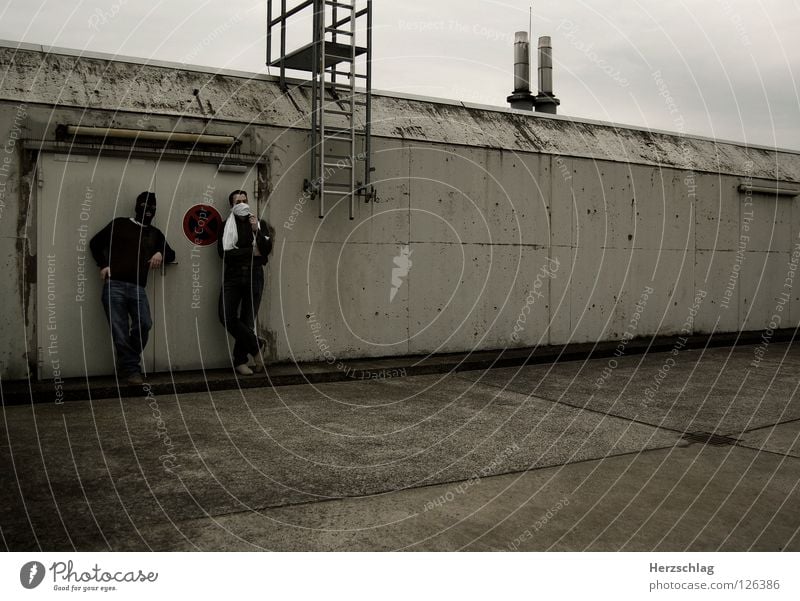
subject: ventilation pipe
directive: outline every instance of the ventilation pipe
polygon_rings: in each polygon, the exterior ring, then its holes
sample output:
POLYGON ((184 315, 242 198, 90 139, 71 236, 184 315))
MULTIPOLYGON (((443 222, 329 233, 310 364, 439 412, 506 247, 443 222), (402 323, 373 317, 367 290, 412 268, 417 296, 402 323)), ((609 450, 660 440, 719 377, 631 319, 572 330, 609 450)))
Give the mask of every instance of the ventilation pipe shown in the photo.
POLYGON ((539 92, 534 101, 536 111, 551 114, 556 114, 560 100, 556 98, 553 92, 553 77, 552 48, 550 36, 541 36, 538 41, 538 84, 539 92))
POLYGON ((513 109, 532 111, 534 106, 535 100, 530 90, 530 50, 529 46, 528 33, 523 31, 515 32, 514 57, 514 89, 512 95, 507 97, 507 101, 513 109))

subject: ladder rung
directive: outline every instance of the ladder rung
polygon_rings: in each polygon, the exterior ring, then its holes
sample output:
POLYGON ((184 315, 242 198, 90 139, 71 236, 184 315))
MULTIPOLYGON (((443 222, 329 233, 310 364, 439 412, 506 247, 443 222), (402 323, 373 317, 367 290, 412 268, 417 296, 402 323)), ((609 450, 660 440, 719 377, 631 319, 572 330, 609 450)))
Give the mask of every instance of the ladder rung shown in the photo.
POLYGON ((328 154, 326 153, 325 157, 327 158, 338 159, 353 161, 353 157, 348 155, 344 155, 328 154))
POLYGON ((351 138, 349 137, 345 137, 337 135, 325 135, 324 137, 324 141, 332 140, 336 140, 344 142, 352 142, 351 138))
POLYGON ((346 116, 352 115, 352 111, 346 111, 331 109, 323 109, 323 112, 329 114, 348 115, 346 116))
POLYGON ((357 96, 344 96, 346 97, 331 98, 331 102, 348 103, 352 100, 355 105, 366 105, 367 102, 354 100, 357 96))
POLYGON ((338 26, 346 23, 352 20, 356 20, 360 17, 367 14, 369 11, 369 7, 365 6, 359 10, 351 17, 347 17, 340 20, 333 26, 338 26))
POLYGON ((342 165, 338 163, 330 163, 326 162, 322 164, 325 167, 335 167, 339 169, 353 169, 352 165, 342 165))
POLYGON ((326 0, 325 3, 326 5, 333 6, 338 8, 342 8, 351 10, 355 10, 355 6, 351 4, 347 4, 335 1, 336 0, 326 0))
MULTIPOLYGON (((325 139, 332 138, 343 139, 348 140, 351 133, 349 130, 345 130, 331 133, 327 133, 327 127, 326 132, 324 137, 325 139), (340 136, 349 136, 345 138, 340 136)), ((353 130, 352 134, 355 136, 364 135, 364 131, 359 131, 353 130)))
POLYGON ((329 126, 324 128, 326 132, 341 133, 351 133, 351 131, 355 133, 364 133, 364 131, 360 129, 345 127, 329 126))
POLYGON ((325 30, 327 32, 331 32, 340 35, 354 36, 354 32, 350 31, 343 30, 332 27, 326 27, 325 30))
MULTIPOLYGON (((343 96, 345 97, 331 95, 329 102, 330 103, 334 102, 339 103, 348 103, 356 97, 354 96, 343 96)), ((324 99, 327 101, 328 99, 329 98, 324 99)))
POLYGON ((328 71, 329 74, 347 77, 350 78, 350 77, 355 78, 366 79, 368 75, 357 73, 352 74, 348 72, 338 71, 328 71))

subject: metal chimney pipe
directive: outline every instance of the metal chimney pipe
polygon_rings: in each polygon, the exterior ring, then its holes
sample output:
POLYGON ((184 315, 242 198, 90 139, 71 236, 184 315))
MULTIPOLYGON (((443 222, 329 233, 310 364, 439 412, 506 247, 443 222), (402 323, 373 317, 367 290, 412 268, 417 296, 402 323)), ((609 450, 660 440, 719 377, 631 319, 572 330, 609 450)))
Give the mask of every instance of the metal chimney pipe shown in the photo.
POLYGON ((553 91, 552 66, 552 49, 550 36, 541 36, 538 41, 538 82, 539 92, 552 95, 553 91))
POLYGON ((508 96, 507 101, 513 109, 532 111, 534 106, 534 97, 531 93, 530 88, 530 47, 527 32, 520 31, 515 33, 514 54, 514 89, 512 95, 508 96))
POLYGON ((530 92, 530 52, 528 36, 527 32, 520 31, 515 33, 514 56, 514 93, 525 92, 530 92))
POLYGON ((553 90, 553 73, 552 50, 551 40, 550 36, 541 36, 538 41, 538 84, 539 92, 535 100, 536 111, 552 114, 556 114, 560 100, 555 97, 553 90))

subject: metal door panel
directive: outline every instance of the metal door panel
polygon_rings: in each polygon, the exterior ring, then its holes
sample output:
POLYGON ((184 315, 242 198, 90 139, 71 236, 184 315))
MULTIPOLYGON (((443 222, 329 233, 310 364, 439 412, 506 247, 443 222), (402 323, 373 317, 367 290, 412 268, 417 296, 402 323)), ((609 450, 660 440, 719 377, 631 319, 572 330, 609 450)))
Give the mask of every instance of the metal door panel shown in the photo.
MULTIPOLYGON (((42 153, 38 166, 39 193, 37 207, 38 238, 37 247, 37 320, 41 378, 88 376, 113 373, 114 367, 110 332, 101 302, 102 283, 88 244, 89 240, 115 217, 132 216, 136 196, 153 185, 155 162, 148 160, 42 153)), ((143 366, 146 370, 153 370, 153 354, 146 351, 143 366)), ((153 281, 148 284, 148 294, 152 300, 153 281)))
POLYGON ((257 205, 254 190, 255 174, 251 171, 244 173, 218 172, 216 165, 199 163, 175 163, 161 162, 158 167, 156 193, 159 199, 159 222, 171 246, 175 249, 177 264, 168 266, 163 271, 163 277, 156 278, 156 290, 151 304, 157 325, 151 335, 151 341, 156 371, 171 371, 220 368, 230 365, 228 337, 218 318, 218 299, 220 287, 221 264, 216 245, 198 246, 185 235, 183 223, 186 212, 195 205, 210 205, 215 207, 224 221, 229 212, 228 194, 235 189, 247 190, 252 206, 257 205))

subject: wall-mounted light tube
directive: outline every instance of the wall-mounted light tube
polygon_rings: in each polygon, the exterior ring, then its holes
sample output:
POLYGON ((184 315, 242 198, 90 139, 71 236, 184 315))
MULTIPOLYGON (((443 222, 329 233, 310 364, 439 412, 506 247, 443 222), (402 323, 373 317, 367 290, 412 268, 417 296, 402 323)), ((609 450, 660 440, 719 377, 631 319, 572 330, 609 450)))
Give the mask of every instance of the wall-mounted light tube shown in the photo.
POLYGON ((746 192, 772 195, 793 197, 800 194, 800 190, 798 189, 788 188, 784 186, 770 186, 758 185, 740 184, 738 188, 739 192, 748 193, 746 192))
POLYGON ((217 166, 219 172, 242 173, 248 172, 252 167, 246 165, 226 164, 221 164, 217 166))
POLYGON ((68 125, 66 129, 68 135, 79 136, 90 136, 112 138, 119 138, 157 141, 180 142, 199 144, 232 145, 236 142, 236 138, 232 136, 161 131, 153 131, 117 128, 110 128, 68 125))

